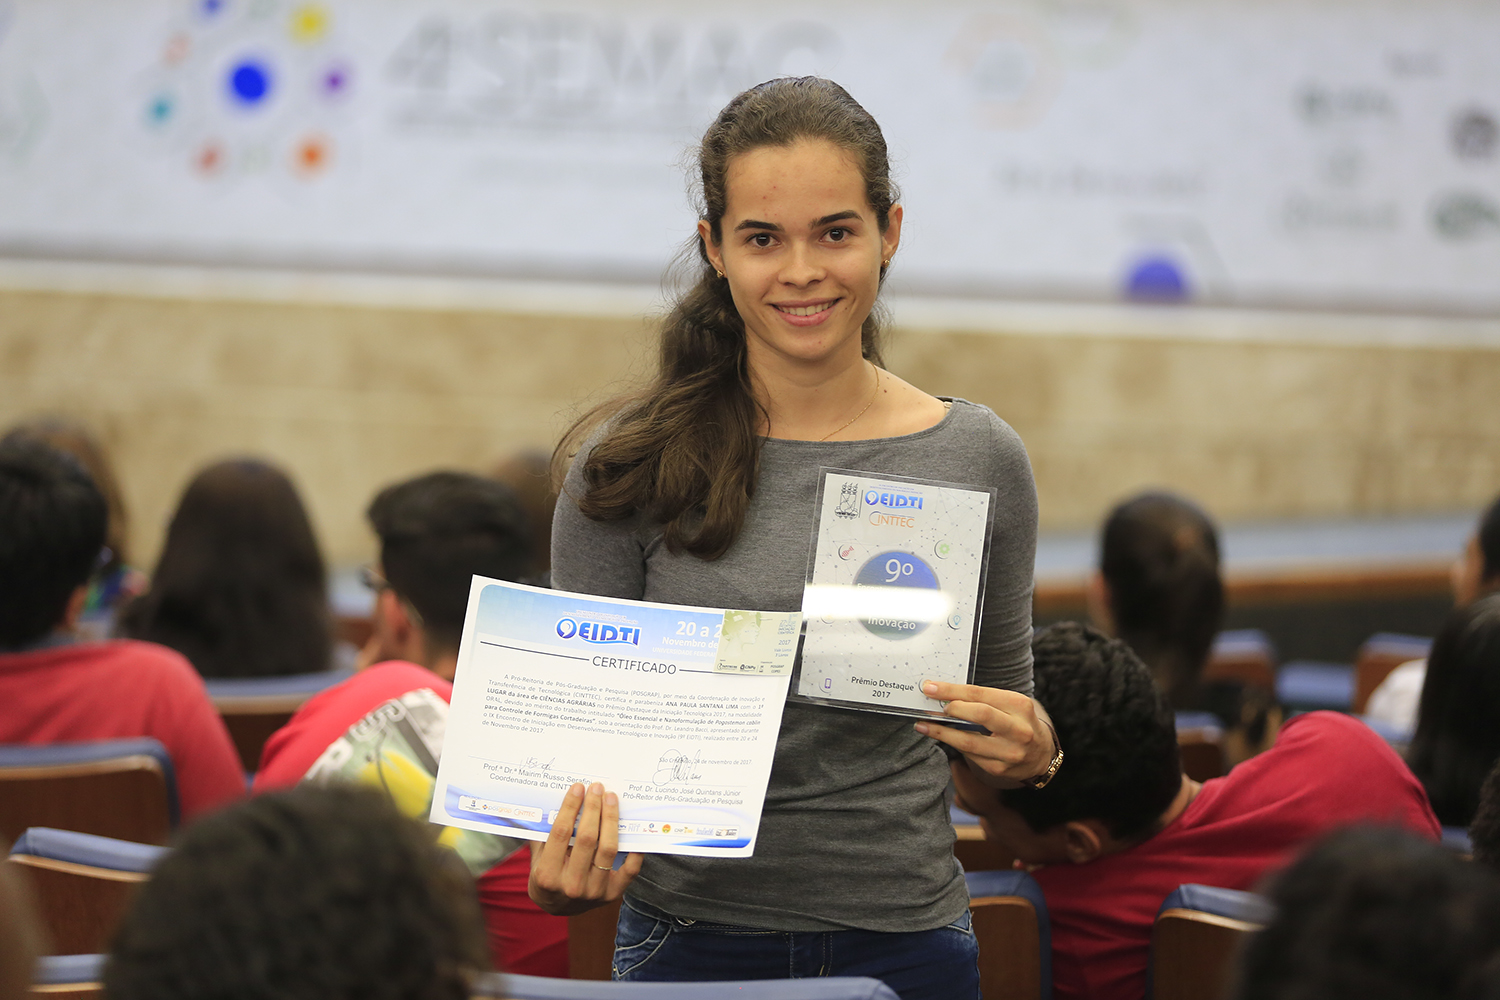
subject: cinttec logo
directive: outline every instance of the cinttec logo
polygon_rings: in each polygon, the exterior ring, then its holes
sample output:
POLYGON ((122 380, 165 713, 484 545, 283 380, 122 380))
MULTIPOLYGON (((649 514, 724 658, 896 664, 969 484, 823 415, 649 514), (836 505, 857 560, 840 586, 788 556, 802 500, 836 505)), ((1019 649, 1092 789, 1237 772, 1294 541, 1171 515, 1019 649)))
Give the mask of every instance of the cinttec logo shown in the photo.
POLYGON ((885 492, 872 489, 865 492, 864 499, 866 505, 879 507, 890 510, 921 510, 923 498, 920 494, 909 494, 890 492, 885 492))
POLYGON ((571 618, 564 618, 559 620, 556 626, 556 634, 563 639, 578 638, 588 642, 597 644, 620 643, 639 645, 641 628, 586 621, 579 622, 571 618))

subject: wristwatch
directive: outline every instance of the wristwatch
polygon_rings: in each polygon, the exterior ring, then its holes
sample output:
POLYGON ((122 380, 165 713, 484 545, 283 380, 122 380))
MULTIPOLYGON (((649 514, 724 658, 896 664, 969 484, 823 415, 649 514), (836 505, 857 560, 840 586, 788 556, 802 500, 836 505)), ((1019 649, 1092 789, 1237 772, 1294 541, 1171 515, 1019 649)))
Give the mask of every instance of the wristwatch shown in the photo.
POLYGON ((1057 774, 1063 761, 1064 755, 1055 728, 1050 721, 1042 719, 1052 736, 1055 751, 1047 767, 1039 774, 1030 778, 1022 779, 1022 783, 1038 790, 1045 787, 1057 774))

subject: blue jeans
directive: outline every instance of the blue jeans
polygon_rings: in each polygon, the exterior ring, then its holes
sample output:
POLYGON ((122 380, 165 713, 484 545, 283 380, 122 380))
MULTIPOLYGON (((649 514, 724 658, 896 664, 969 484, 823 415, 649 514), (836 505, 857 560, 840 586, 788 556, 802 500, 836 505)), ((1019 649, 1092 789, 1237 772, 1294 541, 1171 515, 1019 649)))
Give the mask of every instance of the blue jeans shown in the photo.
POLYGON ((667 982, 777 979, 837 976, 866 976, 882 980, 904 1000, 979 1000, 978 950, 968 911, 954 924, 928 931, 896 933, 850 930, 819 932, 783 932, 678 918, 627 895, 621 906, 613 962, 615 980, 667 982))

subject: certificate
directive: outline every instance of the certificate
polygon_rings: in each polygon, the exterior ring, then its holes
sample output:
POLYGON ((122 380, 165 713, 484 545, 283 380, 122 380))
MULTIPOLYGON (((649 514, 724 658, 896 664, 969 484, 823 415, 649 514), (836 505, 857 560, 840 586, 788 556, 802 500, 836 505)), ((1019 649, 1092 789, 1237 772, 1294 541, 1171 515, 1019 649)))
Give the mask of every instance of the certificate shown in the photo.
POLYGON ((806 634, 792 695, 794 699, 913 716, 940 715, 942 706, 919 690, 924 678, 965 684, 971 681, 993 520, 994 489, 826 468, 821 471, 817 519, 810 553, 803 607, 806 634))
POLYGON ((620 798, 620 850, 738 858, 752 855, 801 625, 800 614, 710 609, 617 600, 546 590, 475 577, 471 590, 431 813, 433 823, 533 840, 545 840, 568 788, 575 782, 600 782, 620 798))

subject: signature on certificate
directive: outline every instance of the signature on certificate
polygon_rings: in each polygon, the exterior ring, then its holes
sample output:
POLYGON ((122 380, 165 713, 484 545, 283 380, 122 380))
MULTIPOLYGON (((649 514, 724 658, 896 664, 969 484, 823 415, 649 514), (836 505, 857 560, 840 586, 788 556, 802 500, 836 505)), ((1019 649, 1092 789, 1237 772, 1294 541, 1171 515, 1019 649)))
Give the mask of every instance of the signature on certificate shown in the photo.
POLYGON ((680 751, 669 749, 660 756, 657 769, 653 776, 653 781, 659 785, 675 782, 688 782, 701 780, 702 776, 697 770, 701 751, 695 752, 691 757, 680 751))
POLYGON ((522 763, 522 767, 538 769, 545 771, 551 768, 555 758, 544 760, 534 756, 528 756, 522 763))

